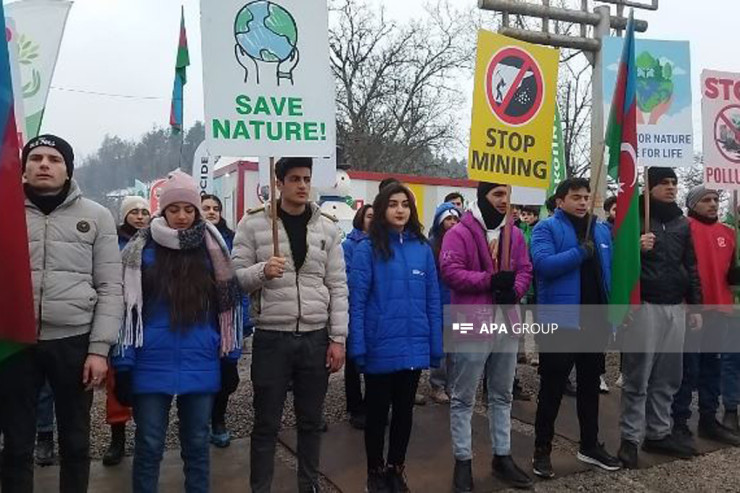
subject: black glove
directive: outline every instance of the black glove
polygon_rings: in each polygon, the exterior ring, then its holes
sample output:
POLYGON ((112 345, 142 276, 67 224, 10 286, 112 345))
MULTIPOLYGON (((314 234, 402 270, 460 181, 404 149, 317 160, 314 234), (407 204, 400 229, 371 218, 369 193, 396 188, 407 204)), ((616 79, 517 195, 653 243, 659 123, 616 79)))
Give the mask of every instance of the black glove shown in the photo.
POLYGON ((727 278, 728 284, 733 285, 731 286, 736 286, 740 285, 740 266, 734 266, 729 270, 727 278))
POLYGON ((122 371, 115 373, 114 391, 116 398, 120 404, 126 407, 131 407, 133 399, 132 382, 132 371, 122 371))
POLYGON ((586 255, 586 259, 589 259, 593 257, 596 251, 594 243, 592 240, 585 240, 581 242, 580 243, 580 247, 584 250, 586 255))
POLYGON ((492 291, 497 292, 495 291, 512 290, 515 282, 515 273, 512 271, 501 271, 492 275, 491 281, 491 285, 492 291))
POLYGON ((494 292, 494 298, 496 303, 500 305, 513 305, 517 303, 517 297, 516 293, 513 288, 506 290, 499 290, 494 292))

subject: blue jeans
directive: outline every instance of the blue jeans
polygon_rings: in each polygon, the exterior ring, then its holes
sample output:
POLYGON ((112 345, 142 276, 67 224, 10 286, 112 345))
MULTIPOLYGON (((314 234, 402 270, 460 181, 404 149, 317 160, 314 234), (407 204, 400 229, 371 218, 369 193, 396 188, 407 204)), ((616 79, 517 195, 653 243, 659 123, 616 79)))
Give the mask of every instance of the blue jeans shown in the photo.
MULTIPOLYGON (((154 493, 158 491, 159 470, 165 446, 165 438, 169 420, 169 412, 173 396, 164 394, 135 394, 133 405, 133 413, 136 424, 135 445, 133 464, 133 493, 154 493)), ((179 435, 181 447, 181 456, 184 462, 185 488, 186 493, 204 493, 209 491, 209 424, 214 396, 213 394, 186 394, 177 397, 177 407, 179 422, 179 435)))
POLYGON ((714 420, 718 408, 722 375, 722 362, 721 355, 716 352, 718 347, 722 347, 722 342, 726 336, 729 320, 726 315, 708 312, 704 314, 704 325, 702 330, 697 332, 689 330, 685 334, 683 362, 683 377, 681 386, 675 395, 672 406, 672 414, 674 425, 685 425, 691 416, 691 406, 693 390, 698 390, 699 402, 699 410, 702 420, 714 420))
POLYGON ((39 393, 38 399, 37 416, 37 433, 52 433, 54 429, 54 396, 48 380, 46 380, 39 393))
POLYGON ((488 390, 488 409, 489 427, 494 455, 510 455, 511 442, 510 438, 512 393, 518 347, 518 339, 507 336, 501 336, 488 343, 490 351, 472 352, 451 352, 446 356, 452 360, 451 370, 448 381, 451 389, 450 420, 453 453, 456 460, 468 460, 472 458, 472 437, 471 422, 477 389, 484 372, 486 373, 488 390))
POLYGON ((738 325, 739 321, 736 318, 732 320, 726 335, 726 347, 731 349, 736 352, 726 353, 722 354, 722 382, 721 387, 723 404, 725 411, 737 411, 740 403, 740 328, 738 325))

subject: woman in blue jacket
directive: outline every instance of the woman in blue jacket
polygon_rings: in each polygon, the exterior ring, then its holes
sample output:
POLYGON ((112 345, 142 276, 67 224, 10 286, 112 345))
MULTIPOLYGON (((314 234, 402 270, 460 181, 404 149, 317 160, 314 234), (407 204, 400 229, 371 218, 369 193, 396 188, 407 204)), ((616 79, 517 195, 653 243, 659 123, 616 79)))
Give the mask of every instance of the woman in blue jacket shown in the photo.
MULTIPOLYGON (((236 391, 240 382, 237 364, 241 354, 241 346, 233 351, 226 357, 221 359, 221 388, 214 401, 211 419, 211 443, 220 448, 225 448, 229 446, 231 437, 226 425, 226 413, 230 395, 236 391)), ((231 230, 222 215, 223 205, 221 201, 216 195, 204 194, 201 198, 201 206, 204 219, 214 225, 221 234, 230 253, 232 251, 235 232, 231 230)), ((243 329, 245 337, 251 335, 252 327, 249 316, 248 296, 242 295, 243 329)))
POLYGON ((185 476, 185 492, 192 493, 209 491, 209 424, 214 396, 221 389, 220 359, 237 347, 240 298, 227 247, 216 228, 202 219, 198 189, 193 179, 185 173, 174 171, 161 189, 160 202, 161 214, 131 240, 123 252, 125 313, 118 350, 114 357, 117 379, 116 393, 121 403, 132 405, 136 424, 133 470, 133 493, 156 492, 172 400, 177 395, 179 430, 185 476))
POLYGON ((371 493, 385 491, 409 492, 404 475, 405 457, 412 427, 414 399, 421 369, 439 366, 442 356, 441 309, 436 267, 432 250, 422 233, 413 196, 402 184, 391 184, 382 189, 373 204, 374 215, 368 238, 360 243, 354 251, 350 276, 350 332, 348 342, 349 356, 365 376, 367 416, 365 435, 368 473, 367 491, 371 493), (383 457, 385 431, 389 408, 392 408, 387 466, 383 457))
MULTIPOLYGON (((347 359, 345 366, 345 394, 347 405, 347 411, 350 416, 350 424, 357 429, 364 429, 366 420, 366 410, 361 387, 361 375, 354 361, 347 359)), ((366 238, 373 215, 373 209, 371 204, 364 204, 357 212, 353 220, 353 229, 342 244, 344 254, 347 276, 349 280, 353 254, 357 245, 366 238)))

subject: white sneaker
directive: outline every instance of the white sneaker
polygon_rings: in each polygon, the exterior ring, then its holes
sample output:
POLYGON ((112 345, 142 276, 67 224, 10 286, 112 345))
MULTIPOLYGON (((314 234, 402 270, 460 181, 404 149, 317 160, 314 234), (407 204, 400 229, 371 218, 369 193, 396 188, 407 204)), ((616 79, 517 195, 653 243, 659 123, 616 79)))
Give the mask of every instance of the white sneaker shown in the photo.
POLYGON ((600 375, 600 387, 599 389, 601 393, 608 393, 611 391, 610 390, 605 380, 604 375, 600 375))
POLYGON ((620 388, 623 387, 624 382, 623 375, 624 374, 620 373, 615 385, 620 388))

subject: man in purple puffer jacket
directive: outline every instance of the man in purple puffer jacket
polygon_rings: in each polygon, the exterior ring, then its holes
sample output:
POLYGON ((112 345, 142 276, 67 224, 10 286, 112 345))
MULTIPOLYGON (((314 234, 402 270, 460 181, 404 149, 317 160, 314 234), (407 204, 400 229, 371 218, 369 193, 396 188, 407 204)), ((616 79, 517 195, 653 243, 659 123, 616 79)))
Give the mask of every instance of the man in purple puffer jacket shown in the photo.
MULTIPOLYGON (((451 305, 513 305, 528 292, 532 278, 532 267, 523 234, 517 227, 511 227, 510 262, 509 270, 503 270, 501 264, 502 239, 509 196, 506 185, 480 183, 477 192, 477 200, 463 216, 461 222, 446 233, 440 256, 440 267, 443 279, 451 289, 451 305)), ((510 486, 528 489, 533 481, 514 462, 511 456, 510 441, 512 389, 516 366, 518 340, 510 335, 500 334, 475 343, 475 353, 462 348, 450 352, 452 370, 449 380, 451 395, 450 417, 453 452, 455 458, 454 489, 455 493, 465 493, 473 490, 471 421, 477 388, 484 371, 487 375, 489 415, 493 453, 492 469, 495 476, 510 486)))

